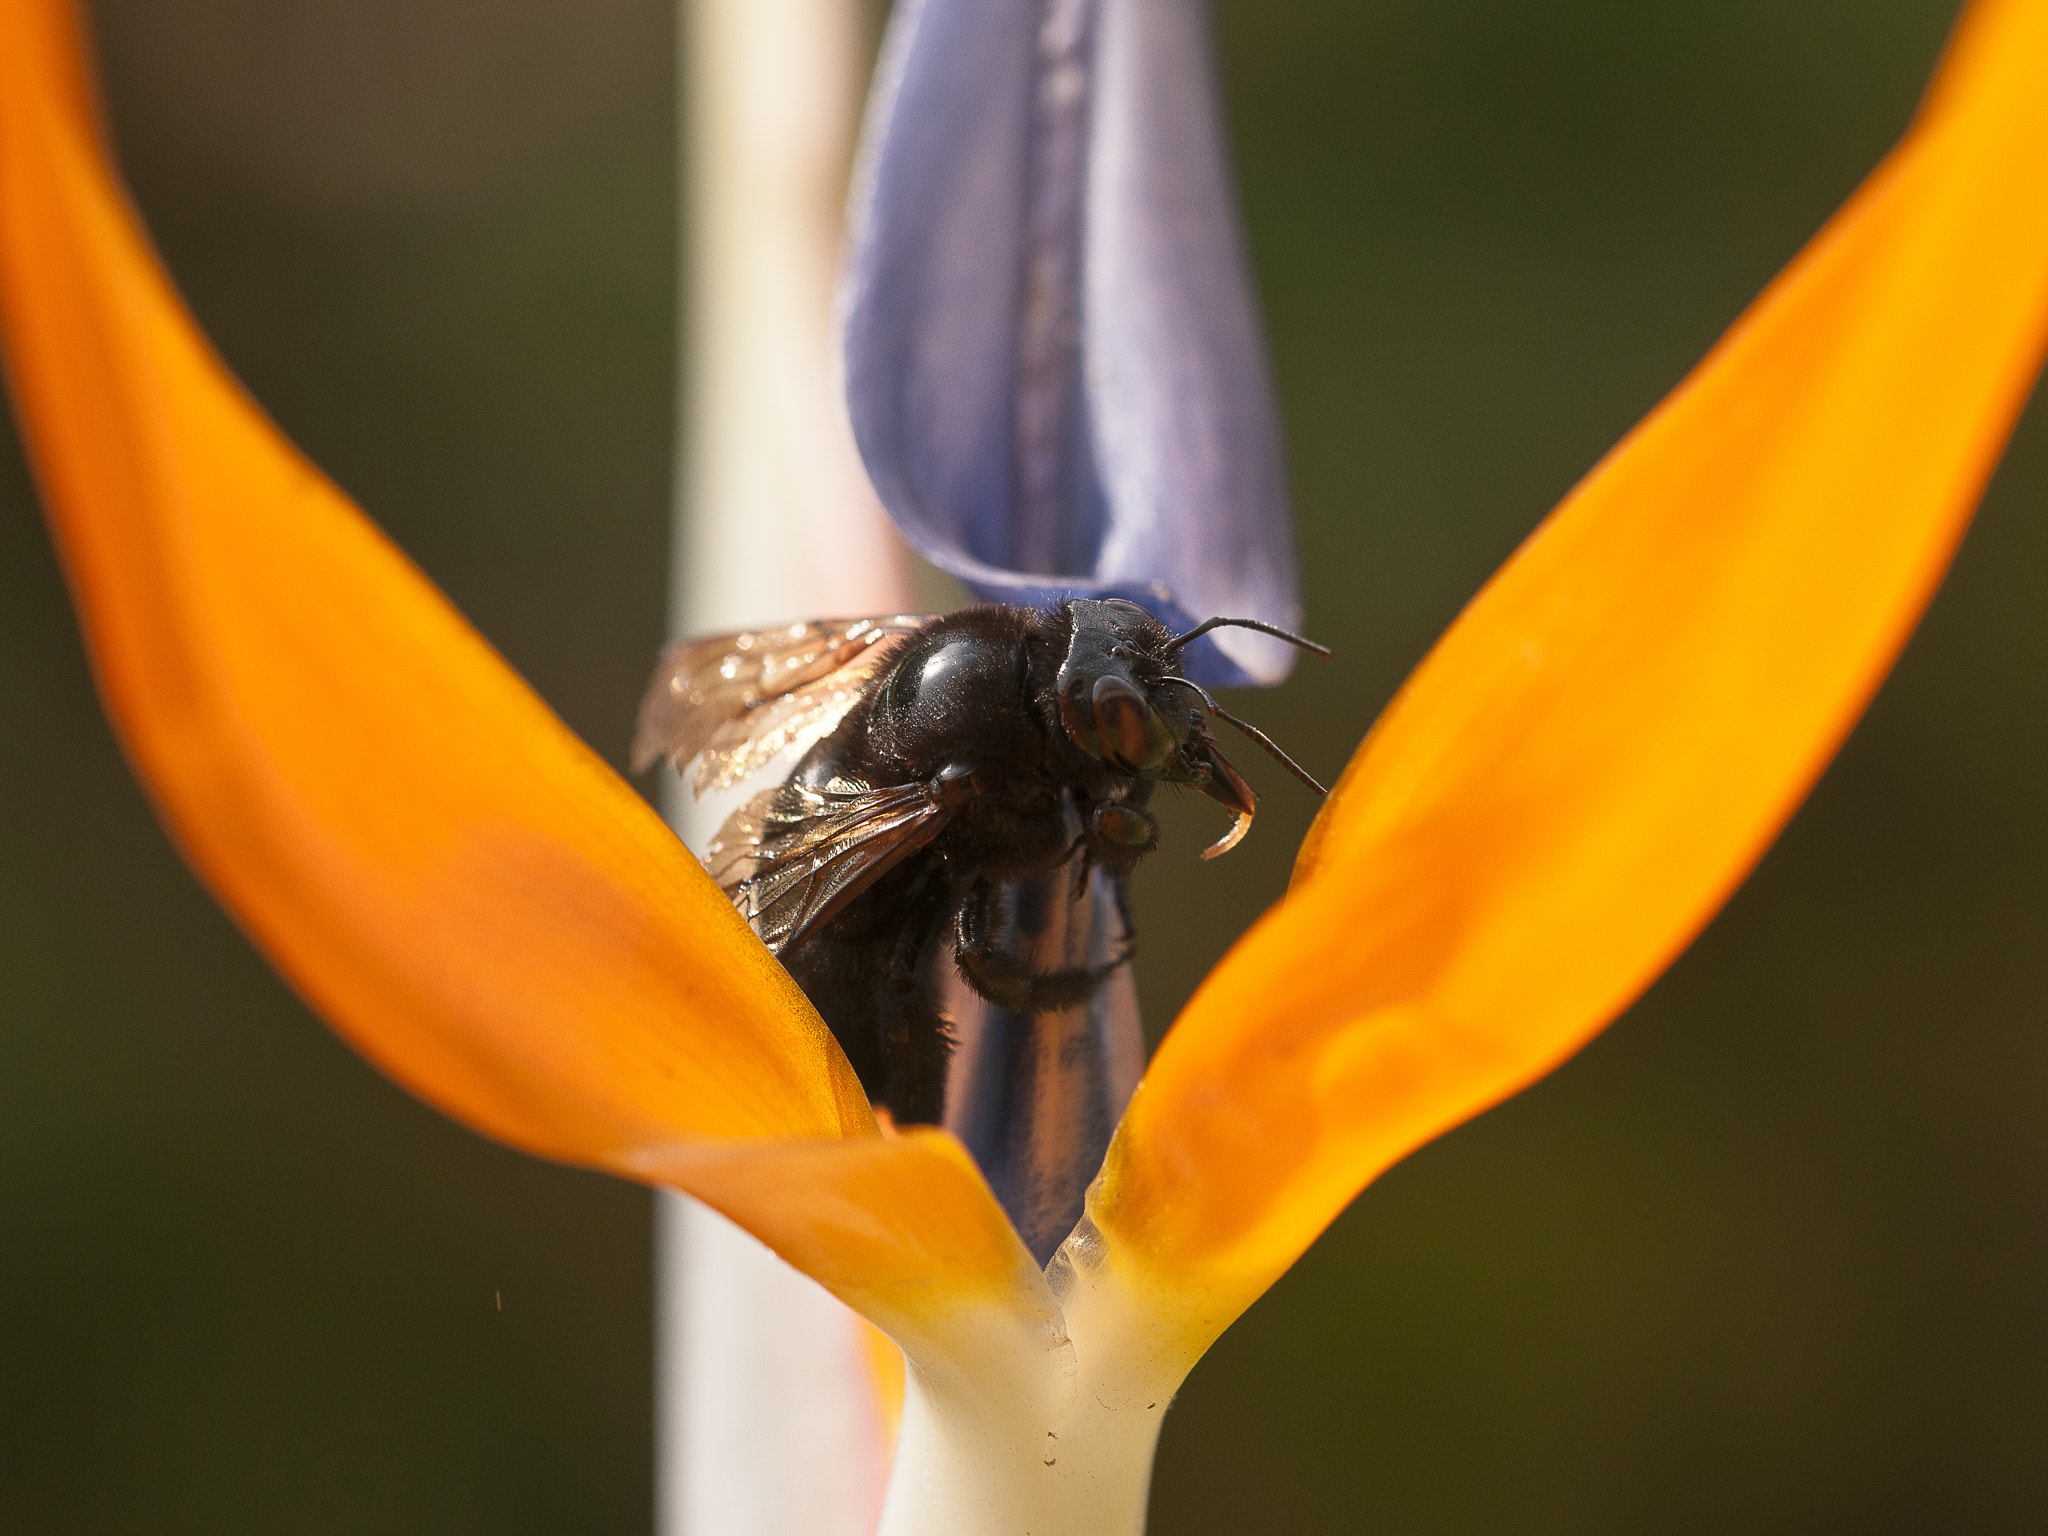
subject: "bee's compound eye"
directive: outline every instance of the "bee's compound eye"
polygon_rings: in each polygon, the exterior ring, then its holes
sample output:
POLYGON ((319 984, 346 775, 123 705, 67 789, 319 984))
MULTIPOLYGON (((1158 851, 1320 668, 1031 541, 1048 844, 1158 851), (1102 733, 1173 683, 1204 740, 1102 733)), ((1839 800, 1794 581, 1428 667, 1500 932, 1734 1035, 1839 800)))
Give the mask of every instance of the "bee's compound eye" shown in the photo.
POLYGON ((1170 729, 1132 684, 1111 673, 1096 680, 1091 691, 1095 720, 1108 756, 1133 772, 1145 773, 1165 765, 1178 748, 1170 729))

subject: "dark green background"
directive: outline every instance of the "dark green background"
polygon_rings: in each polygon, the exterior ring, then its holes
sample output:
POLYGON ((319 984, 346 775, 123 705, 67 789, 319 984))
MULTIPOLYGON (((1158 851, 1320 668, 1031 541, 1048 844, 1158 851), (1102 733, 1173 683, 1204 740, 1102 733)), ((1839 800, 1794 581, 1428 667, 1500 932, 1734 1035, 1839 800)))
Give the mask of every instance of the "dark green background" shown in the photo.
MULTIPOLYGON (((1154 1504, 1157 1532, 2035 1531, 2048 1522, 2048 817, 2047 437, 2034 413, 1922 632, 1834 771, 1727 913, 1634 1012, 1552 1079, 1388 1174, 1198 1368, 1167 1426, 1154 1504)), ((389 1087, 306 1015, 168 851, 103 726, 16 446, 0 445, 0 1530, 30 1532, 636 1533, 650 1526, 649 1198, 638 1189, 532 1162, 480 1141, 389 1087)), ((1227 0, 1220 18, 1247 214, 1290 431, 1314 630, 1341 654, 1244 707, 1316 768, 1332 772, 1435 633, 1542 513, 1684 371, 1901 130, 1952 14, 1943 0, 1227 0)), ((138 198, 202 322, 281 424, 397 537, 576 727, 615 760, 663 617, 674 315, 673 26, 661 0, 106 0, 99 7, 113 112, 138 198)), ((1211 820, 1192 810, 1140 885, 1148 1011, 1157 1025, 1280 886, 1307 807, 1268 772, 1269 809, 1246 848, 1218 866, 1192 858, 1211 820)))

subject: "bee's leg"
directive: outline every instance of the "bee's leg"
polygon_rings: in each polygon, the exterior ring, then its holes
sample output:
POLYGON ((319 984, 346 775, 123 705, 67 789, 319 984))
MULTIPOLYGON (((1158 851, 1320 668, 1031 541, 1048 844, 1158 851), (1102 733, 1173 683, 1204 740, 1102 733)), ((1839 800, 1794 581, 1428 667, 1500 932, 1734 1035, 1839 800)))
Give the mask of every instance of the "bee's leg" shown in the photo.
POLYGON ((953 1044, 944 1018, 924 985, 923 957, 943 930, 947 916, 939 875, 928 867, 913 879, 901 902, 905 913, 878 981, 876 1008, 882 1067, 876 1101, 887 1106, 898 1125, 938 1123, 942 1118, 946 1075, 953 1044))
POLYGON ((1070 896, 1072 900, 1080 900, 1087 890, 1096 862, 1095 855, 1085 831, 1068 849, 1063 859, 1063 865, 1071 866, 1073 873, 1070 896))
POLYGON ((952 1046, 943 1017, 921 987, 892 988, 891 1009, 882 1031, 884 1065, 878 1102, 887 1106, 898 1125, 939 1123, 943 1117, 945 1084, 952 1046))
POLYGON ((994 919, 998 897, 995 885, 981 880, 962 901, 955 915, 955 961, 962 976, 981 997, 1012 1012, 1032 1013, 1073 1006, 1085 1001, 1109 975, 1131 958, 1129 946, 1106 966, 1040 971, 1021 958, 999 947, 994 940, 994 919))
MULTIPOLYGON (((920 981, 920 962, 937 929, 928 921, 919 921, 913 916, 898 927, 887 964, 887 974, 895 982, 916 987, 920 981)), ((906 894, 903 905, 907 912, 914 914, 925 908, 932 894, 930 889, 936 878, 929 872, 920 872, 906 894)))
POLYGON ((959 903, 954 914, 956 964, 963 978, 984 998, 1000 1006, 1018 1009, 1028 980, 1016 977, 1015 970, 1028 968, 998 947, 994 934, 998 889, 992 882, 976 881, 959 903), (1012 969, 1005 972, 1004 961, 1012 969))
POLYGON ((920 958, 949 930, 954 907, 949 886, 935 870, 914 861, 886 877, 876 900, 856 905, 784 951, 783 962, 839 1042, 870 1100, 889 1109, 898 1125, 936 1122, 941 1118, 950 1041, 937 1008, 920 983, 920 958))
POLYGON ((830 926, 785 951, 783 963, 834 1034, 870 1099, 881 1100, 887 1080, 887 1057, 882 1043, 888 1019, 893 1017, 892 999, 878 981, 881 971, 869 947, 858 937, 848 937, 830 926))
POLYGON ((1129 961, 1135 953, 1137 936, 1129 901, 1128 881, 1123 875, 1116 875, 1111 882, 1117 912, 1122 928, 1122 946, 1116 963, 1121 964, 1129 961))
POLYGON ((1144 809, 1129 803, 1112 802, 1096 806, 1082 841, 1089 857, 1120 877, 1129 873, 1144 856, 1156 849, 1161 838, 1157 821, 1144 809))

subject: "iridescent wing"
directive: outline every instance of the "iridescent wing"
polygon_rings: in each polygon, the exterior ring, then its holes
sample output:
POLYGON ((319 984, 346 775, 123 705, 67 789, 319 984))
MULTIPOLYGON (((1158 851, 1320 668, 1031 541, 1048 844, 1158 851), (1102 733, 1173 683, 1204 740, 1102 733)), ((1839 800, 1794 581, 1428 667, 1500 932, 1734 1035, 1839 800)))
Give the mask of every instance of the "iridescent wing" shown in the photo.
POLYGON ((908 855, 932 840, 971 790, 942 782, 876 787, 843 776, 819 787, 792 781, 757 795, 729 817, 705 851, 706 868, 769 949, 779 956, 908 855))
POLYGON ((681 771, 702 754, 692 782, 695 794, 732 787, 780 757, 805 750, 835 727, 907 639, 931 621, 930 616, 898 615, 855 619, 808 621, 766 630, 674 642, 664 650, 639 712, 631 762, 638 773, 665 757, 681 771))

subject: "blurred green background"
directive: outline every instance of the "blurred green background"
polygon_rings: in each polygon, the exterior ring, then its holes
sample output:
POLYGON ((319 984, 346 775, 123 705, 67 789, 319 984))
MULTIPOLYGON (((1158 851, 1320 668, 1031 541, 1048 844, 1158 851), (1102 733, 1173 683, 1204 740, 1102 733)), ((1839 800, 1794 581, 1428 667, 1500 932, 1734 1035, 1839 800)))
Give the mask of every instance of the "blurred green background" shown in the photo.
MULTIPOLYGON (((1923 630, 1834 770, 1730 909, 1637 1008, 1555 1077, 1389 1173, 1199 1367, 1167 1423, 1153 1508, 1156 1532, 2007 1532, 2048 1525, 2048 822, 2048 431, 2032 414, 1923 630)), ((649 1196, 487 1145, 388 1086, 305 1012, 177 863, 103 725, 16 443, 0 441, 0 1532, 646 1532, 651 1510, 649 1196)), ((1242 706, 1313 767, 1331 773, 1433 636, 1550 505, 1685 370, 1900 132, 1954 12, 1947 0, 1224 0, 1218 12, 1247 218, 1290 430, 1313 630, 1340 658, 1242 706)), ((393 533, 578 730, 616 761, 663 621, 675 312, 674 24, 663 0, 103 0, 96 7, 117 134, 141 205, 202 323, 283 426, 393 533)), ((1193 859, 1213 820, 1191 808, 1139 884, 1147 1012, 1157 1028, 1280 885, 1309 809, 1282 778, 1251 768, 1271 795, 1255 836, 1221 867, 1193 859)))

